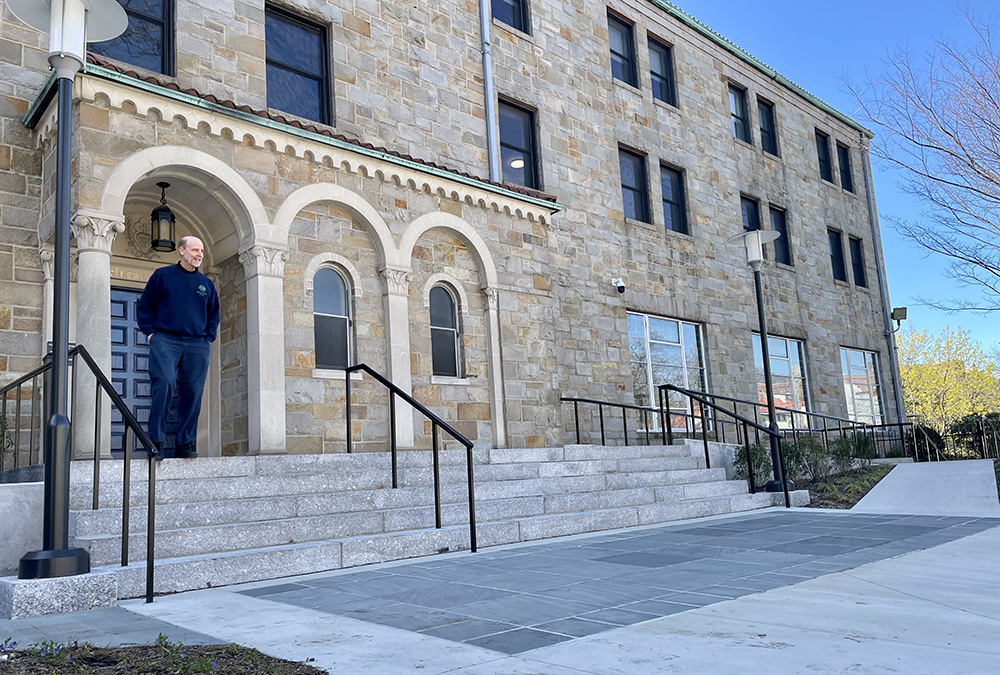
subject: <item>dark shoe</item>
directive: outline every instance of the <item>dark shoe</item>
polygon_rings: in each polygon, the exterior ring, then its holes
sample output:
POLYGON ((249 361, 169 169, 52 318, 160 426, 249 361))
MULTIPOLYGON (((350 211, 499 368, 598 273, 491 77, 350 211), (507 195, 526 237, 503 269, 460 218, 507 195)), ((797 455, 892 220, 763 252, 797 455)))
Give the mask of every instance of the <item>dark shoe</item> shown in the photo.
POLYGON ((194 444, 184 444, 176 446, 174 453, 175 458, 197 458, 197 453, 193 445, 194 444))
POLYGON ((153 444, 156 451, 154 458, 157 461, 161 461, 166 457, 162 450, 162 442, 155 442, 154 440, 153 444))

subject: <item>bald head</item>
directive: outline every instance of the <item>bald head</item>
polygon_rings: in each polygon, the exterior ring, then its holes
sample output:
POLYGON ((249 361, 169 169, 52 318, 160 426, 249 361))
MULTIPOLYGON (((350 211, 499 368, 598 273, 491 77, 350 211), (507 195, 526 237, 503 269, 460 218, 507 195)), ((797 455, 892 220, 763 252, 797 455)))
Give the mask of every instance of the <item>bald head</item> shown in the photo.
POLYGON ((188 236, 182 237, 178 244, 178 251, 181 259, 180 263, 185 270, 192 271, 200 267, 204 257, 204 245, 200 239, 189 234, 188 236))

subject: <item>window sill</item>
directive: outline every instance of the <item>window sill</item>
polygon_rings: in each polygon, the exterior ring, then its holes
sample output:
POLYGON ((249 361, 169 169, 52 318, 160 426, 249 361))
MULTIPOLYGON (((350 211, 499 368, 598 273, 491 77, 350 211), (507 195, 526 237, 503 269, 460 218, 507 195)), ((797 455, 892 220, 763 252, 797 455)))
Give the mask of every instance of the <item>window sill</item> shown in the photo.
MULTIPOLYGON (((341 369, 312 369, 312 377, 319 379, 331 379, 344 380, 346 371, 341 369)), ((363 380, 363 373, 359 371, 351 372, 351 380, 358 381, 363 380)))
POLYGON ((662 100, 655 97, 651 97, 655 105, 674 114, 680 114, 681 112, 679 105, 670 103, 662 100))
POLYGON ((835 285, 843 287, 849 289, 851 288, 851 284, 847 281, 843 281, 838 279, 834 279, 834 281, 835 285))
POLYGON ((467 386, 471 384, 471 379, 464 377, 436 376, 431 376, 430 383, 433 385, 450 385, 467 386))
POLYGON ((493 26, 497 27, 514 36, 533 44, 534 43, 533 36, 529 33, 524 32, 516 28, 493 17, 491 19, 493 26))
POLYGON ((752 142, 748 142, 741 139, 734 135, 733 140, 739 144, 754 151, 757 151, 756 145, 755 147, 752 142))
POLYGON ((775 262, 775 267, 789 271, 793 272, 797 271, 793 264, 788 264, 779 262, 775 262))
POLYGON ((643 90, 638 87, 639 86, 632 85, 622 80, 615 78, 612 74, 612 80, 616 86, 617 85, 623 89, 640 97, 643 97, 643 90))

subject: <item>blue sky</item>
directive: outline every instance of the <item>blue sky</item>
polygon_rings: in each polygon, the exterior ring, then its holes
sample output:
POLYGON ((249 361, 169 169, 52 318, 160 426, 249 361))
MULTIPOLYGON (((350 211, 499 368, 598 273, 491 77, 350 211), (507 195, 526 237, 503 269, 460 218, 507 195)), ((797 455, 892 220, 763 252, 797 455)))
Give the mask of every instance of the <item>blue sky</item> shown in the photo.
MULTIPOLYGON (((744 0, 672 0, 677 6, 834 107, 862 122, 855 97, 847 90, 846 81, 859 84, 886 71, 884 60, 898 47, 906 47, 921 56, 933 48, 936 37, 961 45, 972 39, 960 4, 942 0, 841 0, 834 5, 800 0, 767 0, 761 3, 744 0)), ((891 304, 909 306, 908 325, 937 334, 947 325, 971 330, 972 337, 988 349, 1000 343, 1000 323, 992 316, 966 312, 948 314, 920 303, 920 297, 945 300, 969 294, 944 275, 947 264, 899 236, 886 218, 919 219, 923 205, 897 187, 900 177, 873 163, 875 192, 880 216, 891 304)), ((1000 20, 995 4, 981 0, 970 5, 973 10, 1000 20)))

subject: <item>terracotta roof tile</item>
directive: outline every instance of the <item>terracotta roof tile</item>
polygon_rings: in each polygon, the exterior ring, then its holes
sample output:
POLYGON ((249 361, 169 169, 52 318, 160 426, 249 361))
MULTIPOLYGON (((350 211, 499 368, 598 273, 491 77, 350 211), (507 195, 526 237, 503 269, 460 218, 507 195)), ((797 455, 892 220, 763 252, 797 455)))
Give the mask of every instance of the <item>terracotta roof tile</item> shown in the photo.
POLYGON ((497 183, 430 161, 417 158, 335 133, 325 128, 319 128, 312 124, 304 124, 300 120, 287 118, 281 115, 239 104, 229 99, 220 99, 211 94, 203 94, 194 88, 182 89, 177 83, 161 80, 155 77, 142 75, 133 70, 127 69, 96 54, 88 52, 87 63, 111 70, 131 78, 176 91, 232 109, 238 110, 286 125, 302 129, 371 150, 467 178, 488 185, 499 187, 534 198, 555 203, 556 197, 525 187, 507 183, 497 183))

